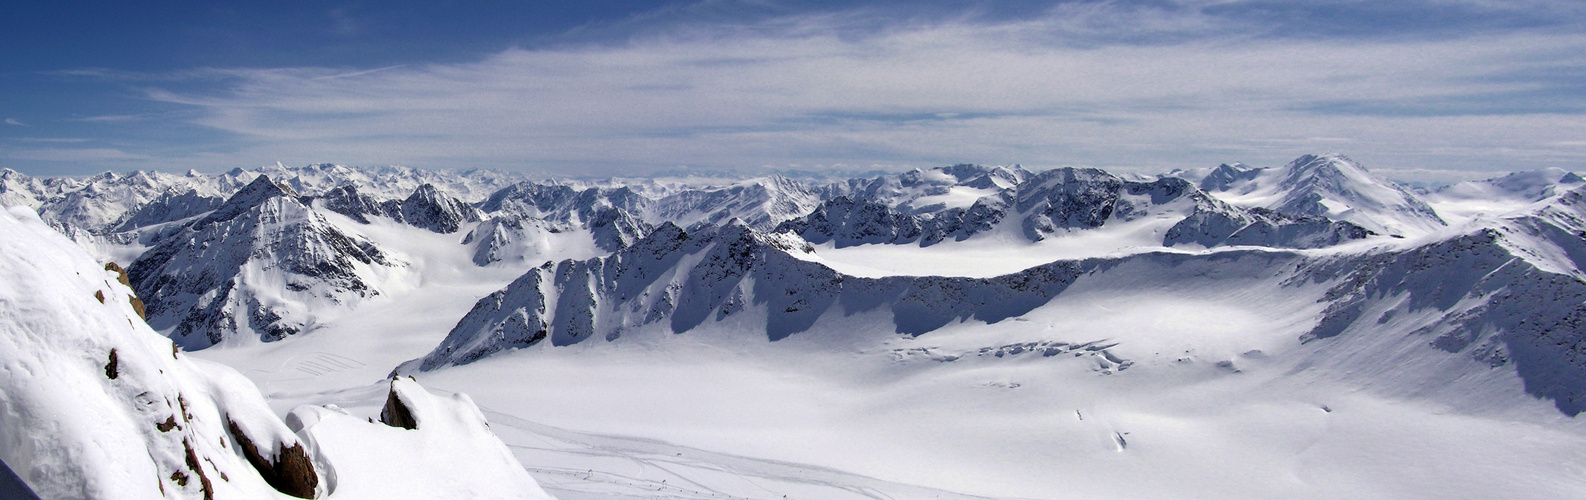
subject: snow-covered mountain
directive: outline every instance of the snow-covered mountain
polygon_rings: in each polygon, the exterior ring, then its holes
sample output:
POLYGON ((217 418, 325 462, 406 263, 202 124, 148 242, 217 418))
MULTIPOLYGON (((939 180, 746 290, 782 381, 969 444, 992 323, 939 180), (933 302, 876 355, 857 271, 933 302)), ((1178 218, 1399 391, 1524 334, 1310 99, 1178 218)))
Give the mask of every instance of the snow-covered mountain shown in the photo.
MULTIPOLYGON (((1586 410, 1586 358, 1575 354, 1586 346, 1586 331, 1566 326, 1586 312, 1585 242, 1578 236, 1586 226, 1586 192, 1569 192, 1539 214, 1501 221, 1459 237, 1416 247, 1317 257, 1271 250, 1201 254, 1146 253, 1124 257, 1061 261, 994 278, 916 277, 862 278, 844 275, 799 255, 811 253, 796 240, 759 233, 739 222, 694 233, 666 223, 643 240, 608 257, 548 264, 528 272, 504 289, 481 300, 436 349, 408 369, 427 370, 470 362, 499 351, 533 346, 542 341, 557 346, 620 338, 624 332, 659 324, 676 334, 750 310, 764 322, 758 332, 773 342, 809 329, 819 320, 840 323, 855 315, 884 311, 892 327, 869 335, 926 335, 952 322, 975 321, 989 324, 1024 315, 1056 298, 1081 275, 1103 280, 1111 268, 1153 265, 1268 274, 1270 280, 1293 284, 1293 295, 1315 294, 1325 310, 1297 343, 1341 337, 1382 335, 1381 330, 1404 331, 1431 339, 1422 348, 1465 354, 1485 364, 1519 373, 1531 394, 1551 400, 1569 416, 1586 410)), ((1096 213, 1078 210, 1078 215, 1058 218, 1068 224, 1099 223, 1096 213)), ((1077 201, 1044 206, 1091 206, 1077 201)), ((1434 386, 1439 382, 1425 374, 1415 374, 1434 386)))
POLYGON ((1349 158, 1339 155, 1305 155, 1280 168, 1252 168, 1225 164, 1211 170, 1170 173, 1197 182, 1200 188, 1234 205, 1246 207, 1260 207, 1291 215, 1324 217, 1351 222, 1379 234, 1398 235, 1413 235, 1435 230, 1446 225, 1442 218, 1419 196, 1393 182, 1377 177, 1349 158))
MULTIPOLYGON (((340 405, 293 412, 280 444, 335 451, 351 464, 376 463, 351 436, 407 432, 349 416, 408 422, 387 400, 456 425, 447 435, 472 435, 487 415, 520 461, 554 493, 570 497, 933 497, 1182 496, 1372 498, 1441 495, 1557 497, 1586 485, 1571 478, 1586 440, 1576 420, 1586 408, 1586 239, 1586 182, 1565 170, 1522 173, 1434 190, 1411 190, 1378 177, 1341 155, 1307 155, 1276 169, 1231 165, 1151 177, 1075 167, 1036 172, 1017 167, 958 165, 837 181, 785 177, 534 181, 502 174, 323 165, 237 170, 216 175, 111 174, 79 179, 35 178, 0 170, 0 201, 38 208, 45 222, 104 260, 125 263, 150 324, 196 356, 236 366, 262 387, 276 415, 303 403, 340 405), (445 392, 468 390, 479 401, 445 400, 386 378, 394 370, 445 392), (1385 456, 1442 463, 1442 468, 1406 475, 1385 456), (1520 483, 1503 479, 1521 470, 1565 480, 1520 483), (1228 467, 1253 473, 1230 480, 1228 467)), ((376 496, 401 490, 377 486, 381 471, 336 466, 337 495, 376 496)), ((462 438, 449 454, 495 446, 462 438)), ((437 446, 397 437, 386 450, 437 446)))
POLYGON ((146 302, 150 325, 167 332, 186 349, 201 349, 239 335, 272 342, 313 328, 320 315, 380 293, 375 278, 377 268, 397 265, 368 240, 342 230, 299 201, 295 193, 262 175, 203 217, 161 233, 157 243, 128 267, 133 287, 146 302))
POLYGON ((1585 184, 1586 180, 1574 173, 1555 168, 1524 172, 1516 172, 1503 176, 1484 180, 1463 182, 1435 189, 1423 195, 1443 217, 1465 221, 1485 216, 1502 216, 1525 210, 1531 205, 1558 195, 1585 184))
POLYGON ((1106 226, 1110 227, 1169 224, 1160 236, 1162 245, 1198 244, 1207 248, 1222 245, 1249 245, 1288 248, 1314 248, 1367 237, 1369 232, 1351 223, 1331 220, 1321 216, 1292 215, 1260 208, 1244 209, 1225 203, 1176 176, 1144 181, 1127 180, 1097 169, 1064 168, 1033 174, 1020 170, 962 165, 931 171, 932 176, 916 171, 899 177, 966 179, 950 187, 937 184, 924 191, 943 193, 930 196, 900 196, 897 189, 876 189, 891 185, 878 178, 866 188, 828 200, 808 215, 782 223, 775 231, 793 233, 815 244, 833 242, 837 248, 865 244, 918 244, 925 247, 949 240, 962 241, 983 233, 1018 234, 1031 243, 1106 226), (952 197, 954 203, 948 205, 941 197, 952 197))
POLYGON ((388 407, 401 418, 383 416, 383 423, 366 422, 333 407, 305 406, 280 419, 251 382, 233 368, 194 359, 144 324, 125 275, 105 266, 46 225, 30 208, 14 207, 0 214, 0 307, 0 460, 42 498, 124 499, 305 498, 474 498, 549 498, 486 425, 478 409, 466 397, 439 399, 409 380, 391 380, 388 407))

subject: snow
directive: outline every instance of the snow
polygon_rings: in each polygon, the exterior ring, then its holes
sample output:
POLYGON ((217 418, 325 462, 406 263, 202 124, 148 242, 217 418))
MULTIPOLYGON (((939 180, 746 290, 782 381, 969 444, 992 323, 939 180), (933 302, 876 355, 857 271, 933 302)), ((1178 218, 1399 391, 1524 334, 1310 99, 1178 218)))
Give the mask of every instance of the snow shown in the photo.
MULTIPOLYGON (((962 165, 815 187, 775 177, 695 187, 639 182, 636 218, 684 218, 698 243, 673 238, 675 227, 643 228, 662 239, 623 241, 621 258, 610 257, 581 211, 618 205, 626 182, 579 184, 548 213, 522 213, 523 229, 482 244, 497 211, 446 235, 378 216, 367 224, 317 208, 309 212, 340 232, 366 239, 396 264, 359 271, 381 292, 349 306, 260 294, 313 315, 313 328, 276 342, 234 342, 180 356, 208 381, 183 390, 242 417, 248 435, 305 445, 323 466, 321 492, 333 498, 552 495, 562 498, 1570 498, 1586 490, 1585 370, 1569 353, 1586 335, 1577 327, 1586 294, 1586 198, 1562 172, 1513 177, 1428 194, 1424 213, 1416 196, 1337 156, 1304 157, 1285 169, 1222 168, 1230 188, 1211 194, 1244 207, 1280 207, 1311 192, 1322 196, 1309 209, 1402 232, 1305 250, 1242 246, 1163 245, 1165 233, 1190 213, 1222 207, 1176 179, 1115 190, 1119 208, 1094 228, 1074 223, 1090 207, 1074 200, 1106 191, 1058 191, 1057 176, 1108 186, 1108 174, 1077 170, 1048 174, 962 165), (1019 193, 1038 203, 971 237, 934 244, 803 245, 797 236, 754 233, 833 197, 861 194, 893 208, 948 210, 1019 193), (473 362, 415 369, 453 331, 496 324, 465 319, 476 304, 522 277, 540 279, 503 302, 505 313, 538 295, 549 339, 489 351, 473 362), (374 423, 392 390, 420 417, 416 431, 374 423), (1022 219, 1038 212, 1052 223, 1030 238, 1022 219), (531 216, 581 213, 566 223, 531 216)), ((324 177, 301 173, 303 189, 323 189, 332 178, 381 183, 386 190, 435 177, 402 169, 380 182, 328 165, 324 177)), ((104 284, 60 293, 89 307, 105 306, 89 296, 104 284)), ((49 181, 6 177, 6 183, 45 193, 49 181)), ((73 364, 94 384, 103 360, 73 364)), ((135 253, 137 248, 106 240, 105 250, 135 253)))
POLYGON ((255 469, 241 448, 245 437, 265 461, 284 461, 286 448, 306 449, 316 467, 316 495, 323 498, 393 498, 417 492, 412 485, 436 487, 419 495, 426 498, 548 498, 488 428, 482 415, 466 396, 435 398, 412 382, 394 381, 394 388, 422 421, 415 431, 336 416, 316 419, 321 425, 303 425, 306 417, 335 411, 324 407, 302 407, 294 412, 302 437, 279 418, 249 379, 229 366, 191 358, 141 321, 130 302, 132 290, 116 281, 121 278, 45 223, 27 206, 14 206, 0 214, 0 318, 0 458, 44 498, 292 498, 276 491, 255 469))
MULTIPOLYGON (((1051 498, 1106 495, 1133 498, 1237 497, 1382 498, 1459 495, 1540 497, 1565 496, 1584 485, 1576 473, 1586 429, 1559 415, 1549 402, 1526 396, 1514 372, 1493 371, 1462 355, 1436 352, 1408 333, 1437 317, 1427 310, 1398 316, 1377 336, 1341 335, 1347 342, 1300 342, 1327 304, 1318 300, 1339 282, 1294 279, 1294 264, 1311 253, 1227 251, 1175 260, 1144 255, 1079 279, 1052 301, 1019 317, 988 324, 971 318, 916 337, 897 336, 882 313, 826 314, 810 329, 771 343, 755 331, 766 325, 765 313, 754 307, 677 335, 661 324, 625 330, 620 337, 558 347, 542 344, 415 376, 438 391, 467 391, 523 464, 552 492, 564 498, 861 497, 868 494, 904 498, 973 495, 1007 498, 1051 498), (1442 377, 1460 381, 1446 389, 1429 390, 1442 377), (1555 481, 1522 481, 1521 477, 1563 477, 1555 481)), ((268 355, 252 348, 205 351, 244 366, 321 351, 388 366, 394 355, 349 326, 285 342, 268 355)), ((323 398, 366 415, 381 401, 377 370, 360 368, 292 382, 297 392, 276 395, 281 399, 323 398)), ((378 330, 382 339, 436 334, 389 319, 378 330)), ((406 316, 433 325, 433 311, 406 316)), ((460 317, 469 307, 458 300, 448 317, 460 317)))
POLYGON ((1526 172, 1520 172, 1485 180, 1464 182, 1444 187, 1427 194, 1425 198, 1441 215, 1453 222, 1468 222, 1485 217, 1497 217, 1525 211, 1542 201, 1582 185, 1580 177, 1561 169, 1553 168, 1526 172))
POLYGON ((816 245, 814 254, 793 253, 797 257, 816 262, 848 275, 875 278, 890 276, 940 276, 991 277, 1012 273, 1057 260, 1076 260, 1094 257, 1114 257, 1153 251, 1182 253, 1187 250, 1162 247, 1163 234, 1179 220, 1170 218, 1147 218, 1134 221, 1104 225, 1100 228, 1064 230, 1036 243, 1007 232, 987 234, 961 242, 948 241, 927 247, 912 245, 860 245, 837 248, 835 242, 816 245))
MULTIPOLYGON (((1393 182, 1376 176, 1354 161, 1340 155, 1305 155, 1280 168, 1243 169, 1236 167, 1218 168, 1226 172, 1240 172, 1240 177, 1207 189, 1211 194, 1233 205, 1247 207, 1263 207, 1298 215, 1314 215, 1352 222, 1378 233, 1405 236, 1414 236, 1437 230, 1446 224, 1424 200, 1393 182)), ((1203 176, 1198 172, 1191 172, 1188 177, 1203 176)))
POLYGON ((485 418, 466 395, 435 397, 410 379, 394 379, 390 390, 400 397, 417 422, 417 428, 411 429, 370 424, 335 408, 303 406, 288 415, 287 421, 312 444, 319 458, 334 465, 333 494, 350 498, 411 498, 444 499, 507 498, 550 499, 498 438, 490 431, 485 418))

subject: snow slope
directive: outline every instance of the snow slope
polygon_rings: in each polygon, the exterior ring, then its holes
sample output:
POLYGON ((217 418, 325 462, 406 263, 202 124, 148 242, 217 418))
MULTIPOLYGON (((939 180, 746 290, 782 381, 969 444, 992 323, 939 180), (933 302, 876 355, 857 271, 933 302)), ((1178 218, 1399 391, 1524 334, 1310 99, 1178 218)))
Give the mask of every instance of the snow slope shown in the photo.
POLYGON ((125 276, 94 261, 87 253, 56 233, 29 209, 18 205, 0 216, 0 322, 0 458, 43 498, 286 498, 391 498, 395 496, 434 498, 548 498, 485 425, 483 417, 466 396, 438 399, 409 381, 393 381, 390 398, 418 423, 410 430, 356 420, 328 407, 302 407, 283 421, 272 412, 251 382, 229 367, 193 359, 143 323, 125 276))

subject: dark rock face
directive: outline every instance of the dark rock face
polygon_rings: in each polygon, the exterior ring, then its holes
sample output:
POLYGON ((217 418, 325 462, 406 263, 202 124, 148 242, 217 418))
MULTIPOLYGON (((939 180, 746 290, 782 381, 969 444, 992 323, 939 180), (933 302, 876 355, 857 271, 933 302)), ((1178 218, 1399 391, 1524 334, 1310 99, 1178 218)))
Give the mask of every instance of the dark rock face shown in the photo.
POLYGON ((480 216, 477 210, 461 201, 441 193, 432 184, 423 184, 401 203, 401 220, 411 225, 427 229, 439 233, 452 233, 458 231, 464 223, 480 221, 480 216))
POLYGON ((105 374, 108 379, 115 380, 119 375, 119 362, 117 350, 112 348, 108 356, 108 361, 105 368, 105 374))
POLYGON ((411 430, 416 429, 417 423, 411 411, 401 399, 393 387, 388 392, 388 397, 381 412, 381 422, 389 426, 411 430))
MULTIPOLYGON (((198 458, 197 454, 189 440, 183 439, 183 445, 185 453, 184 460, 188 470, 193 471, 200 481, 200 490, 205 500, 213 500, 214 496, 213 484, 208 477, 198 458)), ((185 479, 178 482, 185 483, 185 479)))
POLYGON ((267 483, 281 493, 300 498, 313 498, 318 484, 318 476, 301 443, 294 443, 289 448, 285 443, 281 443, 273 461, 262 456, 254 440, 244 433, 236 423, 228 418, 227 422, 228 428, 234 442, 248 460, 267 483))
POLYGON ((190 190, 185 192, 175 193, 167 192, 154 200, 141 206, 134 211, 124 216, 121 222, 115 227, 115 231, 127 231, 162 223, 176 221, 196 216, 215 209, 224 203, 226 198, 202 195, 195 191, 190 190))
POLYGON ((272 297, 289 296, 305 301, 349 302, 378 293, 359 275, 358 266, 390 265, 381 251, 368 241, 348 236, 304 205, 286 189, 261 176, 212 213, 165 237, 132 264, 128 272, 134 289, 145 302, 151 327, 171 330, 170 336, 187 349, 202 349, 240 331, 252 331, 268 342, 301 332, 310 320, 288 303, 260 300, 255 287, 285 287, 265 294, 272 297), (280 280, 251 281, 251 274, 279 275, 280 280))
POLYGON ((1025 216, 1022 227, 1026 237, 1033 241, 1040 241, 1047 235, 1061 229, 1084 229, 1100 227, 1119 209, 1118 202, 1124 181, 1103 171, 1095 169, 1061 168, 1037 174, 1019 187, 1014 209, 1025 216))
POLYGON ((346 216, 364 224, 371 223, 370 216, 396 218, 401 214, 401 204, 393 200, 382 202, 359 192, 355 185, 345 185, 333 189, 315 199, 320 207, 346 216))
POLYGON ((1164 238, 1163 244, 1170 247, 1188 243, 1198 244, 1208 248, 1229 245, 1245 245, 1278 248, 1320 248, 1365 238, 1373 233, 1353 223, 1332 220, 1322 217, 1296 216, 1265 209, 1242 210, 1221 203, 1199 209, 1169 229, 1164 238))
MULTIPOLYGON (((785 222, 776 227, 775 232, 790 232, 798 235, 808 241, 817 244, 835 240, 838 248, 866 244, 902 244, 920 241, 927 233, 926 226, 936 229, 933 218, 906 214, 880 203, 853 200, 845 195, 823 203, 813 212, 807 216, 785 222)), ((941 235, 933 232, 936 241, 941 240, 941 235)))
POLYGON ((389 200, 381 201, 360 193, 354 185, 339 186, 316 198, 308 199, 304 203, 314 203, 323 208, 349 217, 361 223, 367 224, 371 222, 370 217, 384 217, 440 233, 452 233, 458 231, 465 224, 482 220, 479 211, 466 203, 440 192, 436 187, 430 184, 424 184, 416 188, 410 196, 403 200, 389 200))
POLYGON ((646 235, 653 229, 651 225, 619 208, 607 208, 596 211, 587 224, 598 247, 609 252, 615 252, 627 247, 646 235))

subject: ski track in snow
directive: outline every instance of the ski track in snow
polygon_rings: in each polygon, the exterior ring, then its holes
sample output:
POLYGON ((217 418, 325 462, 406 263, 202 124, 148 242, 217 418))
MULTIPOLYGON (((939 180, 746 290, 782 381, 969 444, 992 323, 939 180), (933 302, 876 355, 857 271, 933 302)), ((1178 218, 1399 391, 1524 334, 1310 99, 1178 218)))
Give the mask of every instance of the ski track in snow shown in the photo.
POLYGON ((763 499, 790 498, 895 500, 913 498, 974 499, 988 498, 889 482, 817 466, 752 458, 708 451, 652 439, 585 433, 549 426, 481 406, 492 424, 542 486, 563 500, 591 498, 763 499), (588 464, 589 468, 569 467, 568 464, 588 464))

